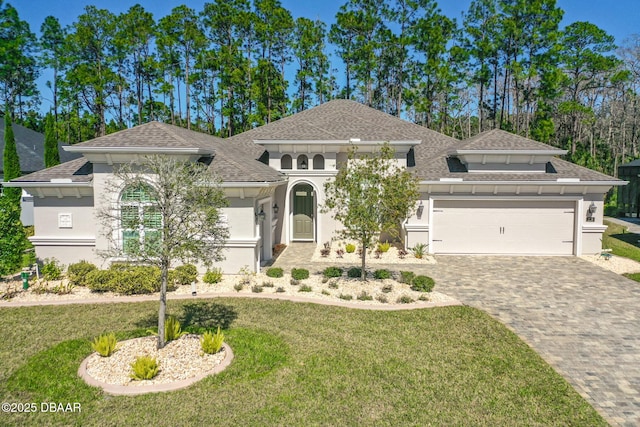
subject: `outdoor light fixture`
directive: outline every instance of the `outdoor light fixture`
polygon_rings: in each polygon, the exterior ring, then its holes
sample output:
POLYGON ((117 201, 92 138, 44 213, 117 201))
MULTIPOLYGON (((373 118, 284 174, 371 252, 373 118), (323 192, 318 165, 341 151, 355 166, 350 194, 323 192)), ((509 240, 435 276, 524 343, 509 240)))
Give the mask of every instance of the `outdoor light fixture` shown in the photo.
POLYGON ((300 165, 300 166, 302 170, 306 170, 307 168, 307 164, 306 160, 303 159, 300 165))
POLYGON ((597 210, 597 207, 593 201, 592 201, 590 205, 587 210, 587 214, 586 219, 587 222, 593 222, 596 220, 595 219, 594 215, 597 210))
POLYGON ((256 223, 258 223, 258 221, 264 221, 266 217, 266 215, 262 207, 261 206, 260 212, 255 214, 256 218, 256 223))
POLYGON ((420 201, 417 210, 416 214, 418 219, 421 219, 424 209, 423 201, 421 199, 420 201))
POLYGON ((273 209, 274 214, 278 214, 279 210, 279 208, 277 204, 278 203, 274 204, 273 209))

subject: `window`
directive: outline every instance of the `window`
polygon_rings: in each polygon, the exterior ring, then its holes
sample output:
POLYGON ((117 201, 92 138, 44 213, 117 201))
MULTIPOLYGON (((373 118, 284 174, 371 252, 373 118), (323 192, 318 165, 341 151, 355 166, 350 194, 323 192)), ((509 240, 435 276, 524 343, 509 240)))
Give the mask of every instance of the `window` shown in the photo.
POLYGON ((318 154, 313 157, 313 169, 316 170, 324 170, 325 166, 325 161, 324 157, 320 154, 318 154))
POLYGON ((308 164, 309 164, 307 156, 303 154, 303 155, 298 156, 297 161, 297 169, 300 170, 304 170, 308 169, 308 164))
POLYGON ((162 218, 161 213, 155 203, 151 189, 147 184, 139 184, 137 185, 128 187, 122 193, 120 201, 120 220, 122 232, 122 246, 124 254, 134 254, 142 250, 147 251, 151 250, 158 245, 161 237, 162 218))
POLYGON ((292 169, 292 158, 290 155, 286 154, 287 155, 282 156, 281 161, 281 169, 292 169))

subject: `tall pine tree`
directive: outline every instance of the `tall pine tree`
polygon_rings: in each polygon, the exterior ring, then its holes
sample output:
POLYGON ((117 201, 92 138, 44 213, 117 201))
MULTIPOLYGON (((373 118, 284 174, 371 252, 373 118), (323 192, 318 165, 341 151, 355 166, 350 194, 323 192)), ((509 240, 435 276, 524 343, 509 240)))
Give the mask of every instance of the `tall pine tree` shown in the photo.
MULTIPOLYGON (((4 181, 9 181, 20 176, 20 166, 15 139, 13 131, 9 109, 5 110, 4 122, 5 120, 4 139, 4 144, 3 159, 4 181)), ((8 197, 10 197, 12 201, 18 205, 20 200, 21 192, 21 188, 4 188, 3 194, 8 197)))
POLYGON ((60 164, 60 158, 58 146, 58 142, 56 137, 54 117, 51 113, 48 113, 46 117, 45 126, 45 150, 44 157, 45 167, 51 167, 60 164))

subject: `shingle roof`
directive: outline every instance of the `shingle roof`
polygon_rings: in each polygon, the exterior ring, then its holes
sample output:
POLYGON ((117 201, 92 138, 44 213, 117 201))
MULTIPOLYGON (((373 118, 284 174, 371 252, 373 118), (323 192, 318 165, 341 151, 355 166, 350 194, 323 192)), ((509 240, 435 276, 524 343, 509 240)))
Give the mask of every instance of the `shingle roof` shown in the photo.
MULTIPOLYGON (((16 146, 20 162, 21 170, 24 173, 34 172, 44 168, 44 135, 40 133, 14 123, 11 124, 16 142, 16 146)), ((61 162, 64 162, 82 157, 77 153, 71 153, 65 152, 62 148, 63 144, 58 142, 58 149, 60 153, 61 162)), ((4 144, 5 125, 4 118, 0 118, 0 154, 4 151, 4 144)), ((3 171, 3 165, 0 161, 0 176, 3 171)))
POLYGON ((252 141, 257 140, 291 140, 295 141, 314 140, 348 140, 352 138, 358 138, 365 141, 410 140, 421 140, 422 144, 416 148, 416 155, 431 152, 454 143, 458 140, 401 119, 350 100, 333 100, 315 107, 231 137, 227 139, 257 157, 265 150, 252 141))
MULTIPOLYGON (((269 182, 280 181, 284 179, 284 175, 257 160, 245 152, 233 146, 226 141, 210 135, 158 122, 152 122, 145 124, 74 145, 81 148, 115 148, 119 147, 134 148, 147 148, 151 147, 170 148, 188 148, 203 149, 214 154, 210 167, 224 182, 269 182)), ((68 162, 58 166, 27 175, 15 180, 21 182, 48 182, 52 179, 70 178, 74 182, 90 181, 92 177, 92 166, 86 159, 82 158, 77 161, 68 162), (91 169, 87 174, 87 168, 91 169)))
POLYGON ((461 150, 521 150, 525 151, 534 150, 559 150, 558 148, 499 129, 493 129, 478 134, 461 142, 455 148, 461 150))

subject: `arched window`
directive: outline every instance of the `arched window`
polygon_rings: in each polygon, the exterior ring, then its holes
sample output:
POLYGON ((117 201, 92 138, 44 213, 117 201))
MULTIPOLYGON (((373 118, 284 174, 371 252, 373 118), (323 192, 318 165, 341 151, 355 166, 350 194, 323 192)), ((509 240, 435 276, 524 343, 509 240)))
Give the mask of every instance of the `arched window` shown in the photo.
POLYGON ((120 222, 122 233, 122 249, 125 254, 134 255, 144 252, 148 255, 155 247, 156 249, 161 237, 160 230, 162 226, 162 217, 154 198, 152 188, 148 185, 143 183, 139 183, 125 188, 121 195, 120 202, 120 222))
POLYGON ((318 154, 313 157, 313 169, 316 170, 324 170, 325 166, 325 161, 324 157, 320 154, 318 154))
POLYGON ((292 169, 292 158, 290 155, 286 154, 285 155, 281 157, 281 169, 292 169))
POLYGON ((309 163, 308 158, 306 155, 302 154, 303 155, 298 156, 297 161, 297 169, 300 170, 304 170, 308 169, 309 163))

